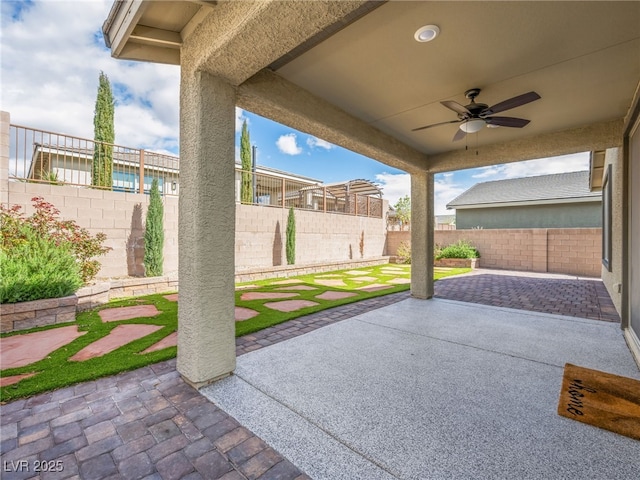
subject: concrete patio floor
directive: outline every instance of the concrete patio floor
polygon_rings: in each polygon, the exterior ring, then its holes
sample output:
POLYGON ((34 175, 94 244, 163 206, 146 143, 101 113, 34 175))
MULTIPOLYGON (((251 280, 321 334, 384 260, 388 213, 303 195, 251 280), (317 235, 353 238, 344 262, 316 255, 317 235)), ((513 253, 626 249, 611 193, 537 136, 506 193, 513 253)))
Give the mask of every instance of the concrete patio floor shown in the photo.
POLYGON ((640 373, 624 341, 619 325, 614 323, 437 299, 428 302, 408 299, 238 357, 237 374, 200 391, 313 479, 516 478, 520 479, 587 478, 637 479, 640 468, 640 442, 556 415, 556 410, 565 362, 639 379, 640 373))

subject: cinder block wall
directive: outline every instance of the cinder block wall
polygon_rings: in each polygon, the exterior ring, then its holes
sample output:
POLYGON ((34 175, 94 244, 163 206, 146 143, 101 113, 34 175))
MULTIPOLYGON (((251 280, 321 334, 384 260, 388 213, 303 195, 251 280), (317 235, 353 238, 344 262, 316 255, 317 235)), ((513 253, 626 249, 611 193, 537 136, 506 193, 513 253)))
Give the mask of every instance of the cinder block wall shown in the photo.
MULTIPOLYGON (((384 219, 353 216, 315 211, 295 210, 296 228, 296 263, 301 265, 354 259, 378 257, 384 254, 387 231, 384 219), (361 238, 363 242, 363 251, 361 256, 360 247, 361 238)), ((286 265, 285 245, 288 214, 289 210, 276 207, 242 205, 238 204, 236 208, 236 270, 272 266, 286 265)), ((383 212, 388 208, 385 201, 383 212)))
MULTIPOLYGON (((99 258, 102 267, 98 275, 101 278, 113 278, 131 276, 143 276, 144 236, 144 224, 149 201, 148 195, 106 191, 94 189, 21 182, 9 182, 8 201, 11 205, 21 205, 28 216, 33 213, 31 198, 38 196, 51 203, 60 211, 60 217, 65 220, 73 220, 93 234, 103 232, 108 236, 104 244, 114 249, 105 256, 99 258)), ((177 273, 178 265, 178 197, 163 197, 165 234, 164 255, 164 274, 177 273)))
MULTIPOLYGON (((8 203, 20 205, 28 216, 33 212, 31 197, 40 196, 60 210, 60 217, 65 220, 73 220, 93 234, 103 232, 108 236, 105 245, 114 249, 100 259, 102 266, 97 278, 113 278, 144 275, 144 232, 149 196, 76 187, 20 182, 8 182, 8 203)), ((386 238, 385 219, 361 217, 313 211, 295 210, 296 222, 296 265, 372 258, 384 255, 386 238), (360 252, 360 240, 364 233, 363 256, 360 252)), ((241 205, 236 205, 236 234, 235 257, 237 271, 275 266, 286 265, 285 246, 288 209, 274 207, 241 205)), ((165 241, 164 250, 164 275, 178 274, 178 197, 163 197, 165 241)), ((386 200, 382 211, 388 211, 386 200)))
MULTIPOLYGON (((600 277, 601 269, 601 228, 573 228, 571 229, 498 229, 434 231, 435 244, 445 246, 466 239, 479 250, 481 256, 480 267, 527 271, 559 273, 595 277, 600 277)), ((400 241, 410 241, 410 232, 388 232, 388 246, 387 255, 395 255, 400 241)))

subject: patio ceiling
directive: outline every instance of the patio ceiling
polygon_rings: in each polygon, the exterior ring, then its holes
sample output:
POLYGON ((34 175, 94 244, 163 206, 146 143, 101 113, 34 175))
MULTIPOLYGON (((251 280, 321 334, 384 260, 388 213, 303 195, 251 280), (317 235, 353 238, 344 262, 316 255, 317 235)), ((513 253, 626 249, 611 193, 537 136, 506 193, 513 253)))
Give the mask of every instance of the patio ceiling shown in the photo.
MULTIPOLYGON (((274 70, 279 76, 418 151, 431 156, 464 150, 467 143, 471 147, 517 143, 572 129, 612 130, 621 139, 621 127, 640 77, 640 2, 569 2, 353 2, 354 17, 325 27, 302 41, 284 48, 279 36, 267 37, 278 54, 262 66, 274 70), (483 89, 476 101, 491 105, 525 92, 536 91, 542 99, 500 114, 530 119, 531 123, 523 128, 486 128, 462 141, 451 142, 458 124, 446 125, 416 132, 410 130, 422 126, 456 119, 456 114, 439 103, 451 99, 466 106, 465 90, 476 87, 483 89), (433 42, 419 43, 414 40, 414 32, 426 23, 439 26, 441 34, 433 42)), ((223 12, 224 2, 117 2, 104 28, 115 56, 179 64, 181 44, 207 16, 223 12)), ((259 14, 271 21, 277 8, 302 15, 300 8, 287 2, 275 2, 278 6, 259 14)), ((251 26, 234 24, 234 43, 246 33, 249 44, 256 32, 243 32, 251 26)), ((249 78, 237 77, 239 85, 249 78)), ((291 33, 280 31, 282 38, 291 33)), ((280 27, 291 20, 281 20, 280 27)), ((579 150, 578 145, 565 148, 579 150)))

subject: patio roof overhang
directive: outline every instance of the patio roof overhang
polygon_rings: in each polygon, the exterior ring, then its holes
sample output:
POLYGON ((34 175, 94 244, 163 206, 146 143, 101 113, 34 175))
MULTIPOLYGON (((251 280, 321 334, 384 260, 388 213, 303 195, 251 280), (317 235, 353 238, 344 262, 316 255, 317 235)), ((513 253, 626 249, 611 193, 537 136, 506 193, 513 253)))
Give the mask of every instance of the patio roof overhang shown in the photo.
POLYGON ((305 2, 264 0, 259 2, 160 2, 125 0, 116 2, 104 26, 105 38, 117 58, 173 63, 204 70, 238 87, 238 103, 242 107, 408 171, 414 168, 435 172, 591 150, 601 150, 621 144, 622 125, 640 77, 640 4, 636 2, 305 2), (476 87, 483 89, 477 100, 490 105, 533 89, 543 98, 504 114, 532 120, 526 127, 485 129, 461 142, 451 142, 457 123, 412 133, 415 127, 457 119, 455 114, 439 103, 450 99, 466 105, 465 90, 476 87), (431 43, 417 43, 413 36, 417 28, 429 23, 438 24, 441 34, 431 43), (339 125, 323 121, 329 112, 339 125), (339 133, 343 129, 351 130, 351 139, 339 133), (369 139, 380 137, 379 145, 369 139))

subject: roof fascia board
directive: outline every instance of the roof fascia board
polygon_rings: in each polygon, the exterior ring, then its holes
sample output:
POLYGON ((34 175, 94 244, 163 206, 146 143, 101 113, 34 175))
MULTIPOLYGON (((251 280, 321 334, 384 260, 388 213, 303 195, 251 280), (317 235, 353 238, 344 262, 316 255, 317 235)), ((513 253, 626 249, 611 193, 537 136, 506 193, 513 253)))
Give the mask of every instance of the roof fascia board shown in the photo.
POLYGON ((134 28, 148 6, 147 0, 128 0, 121 2, 114 18, 109 17, 110 23, 106 22, 103 28, 103 33, 108 40, 113 57, 119 58, 129 39, 129 37, 134 28))
POLYGON ((478 148, 477 155, 465 150, 456 150, 430 156, 430 171, 437 173, 470 168, 474 168, 520 161, 538 159, 588 151, 601 150, 622 146, 623 118, 556 132, 551 132, 533 136, 516 141, 482 146, 478 148))
POLYGON ((410 172, 427 170, 428 157, 423 153, 416 150, 328 102, 269 70, 265 69, 240 85, 237 92, 237 103, 239 107, 304 132, 386 164, 410 172))
POLYGON ((455 205, 447 204, 447 209, 475 209, 486 208, 509 207, 522 207, 538 205, 561 204, 586 203, 602 203, 601 195, 593 195, 595 196, 553 199, 537 200, 531 200, 516 202, 499 202, 491 203, 455 205))

